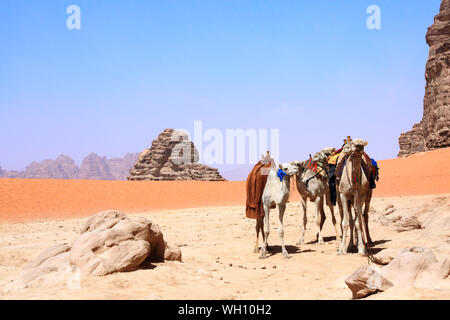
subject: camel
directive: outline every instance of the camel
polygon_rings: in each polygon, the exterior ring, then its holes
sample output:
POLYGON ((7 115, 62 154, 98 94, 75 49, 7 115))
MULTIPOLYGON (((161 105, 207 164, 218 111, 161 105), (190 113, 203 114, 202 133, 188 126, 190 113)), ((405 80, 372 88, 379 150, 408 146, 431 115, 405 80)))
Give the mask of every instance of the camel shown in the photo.
POLYGON ((341 243, 338 254, 345 254, 349 251, 353 251, 355 247, 353 236, 353 227, 355 227, 357 236, 358 254, 365 255, 367 254, 363 241, 362 230, 364 227, 367 239, 371 241, 368 232, 368 211, 372 194, 372 191, 369 186, 369 181, 361 168, 362 154, 367 143, 361 139, 356 139, 346 144, 340 157, 339 163, 344 156, 348 155, 347 159, 340 178, 337 182, 337 200, 342 219, 342 236, 341 243), (366 219, 364 225, 362 225, 362 203, 365 204, 364 214, 366 219), (350 236, 348 248, 346 245, 346 238, 348 227, 350 227, 350 236), (355 216, 354 220, 352 219, 351 208, 354 207, 355 216))
POLYGON ((300 244, 304 242, 305 231, 307 222, 307 203, 308 197, 315 205, 316 221, 318 233, 317 234, 317 240, 319 244, 324 244, 324 243, 321 231, 326 218, 324 210, 324 197, 327 205, 330 209, 333 224, 335 229, 337 242, 340 242, 341 234, 341 230, 336 220, 334 213, 334 208, 331 202, 330 198, 328 182, 328 168, 327 157, 333 153, 335 148, 326 148, 312 156, 312 160, 319 165, 316 173, 312 169, 305 167, 308 161, 298 162, 299 167, 299 171, 296 175, 296 183, 297 189, 301 196, 301 201, 303 212, 303 224, 300 228, 301 232, 300 238, 297 244, 300 244))
MULTIPOLYGON (((262 200, 264 212, 264 228, 263 241, 260 258, 262 259, 266 258, 266 255, 268 246, 267 242, 270 231, 269 219, 270 209, 278 205, 279 213, 279 228, 278 232, 281 243, 282 253, 285 258, 289 258, 289 255, 285 247, 284 240, 283 218, 285 210, 290 194, 290 178, 298 172, 298 166, 292 162, 293 163, 280 164, 279 167, 281 171, 275 168, 271 168, 269 171, 267 181, 262 196, 262 200)), ((258 226, 257 231, 258 233, 258 226)))

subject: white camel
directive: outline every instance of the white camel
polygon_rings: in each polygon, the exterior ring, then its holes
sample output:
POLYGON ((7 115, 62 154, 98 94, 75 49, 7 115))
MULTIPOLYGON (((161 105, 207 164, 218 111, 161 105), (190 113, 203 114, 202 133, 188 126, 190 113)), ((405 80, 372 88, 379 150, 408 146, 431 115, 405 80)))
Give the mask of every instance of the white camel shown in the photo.
POLYGON ((324 210, 324 203, 325 201, 330 210, 333 225, 335 229, 337 242, 339 243, 341 238, 341 229, 338 224, 334 213, 334 208, 331 202, 328 183, 328 167, 327 158, 334 152, 335 148, 326 148, 314 154, 311 160, 318 164, 317 172, 315 172, 311 169, 306 167, 308 160, 303 162, 297 162, 299 167, 299 171, 296 175, 296 183, 297 189, 301 197, 301 201, 303 212, 303 224, 300 228, 301 231, 300 238, 297 244, 300 244, 304 242, 305 231, 307 222, 307 201, 308 199, 315 204, 315 208, 317 231, 317 240, 319 244, 324 244, 324 243, 321 231, 326 218, 324 210))
POLYGON ((281 241, 282 253, 285 258, 290 258, 284 244, 284 238, 283 219, 285 210, 290 194, 290 178, 298 172, 298 167, 296 163, 291 162, 291 163, 280 164, 279 167, 282 171, 279 175, 279 169, 273 168, 269 170, 267 181, 262 196, 262 200, 264 212, 264 235, 260 258, 262 259, 266 258, 268 236, 270 232, 269 217, 270 209, 278 205, 279 213, 279 228, 278 233, 281 241))

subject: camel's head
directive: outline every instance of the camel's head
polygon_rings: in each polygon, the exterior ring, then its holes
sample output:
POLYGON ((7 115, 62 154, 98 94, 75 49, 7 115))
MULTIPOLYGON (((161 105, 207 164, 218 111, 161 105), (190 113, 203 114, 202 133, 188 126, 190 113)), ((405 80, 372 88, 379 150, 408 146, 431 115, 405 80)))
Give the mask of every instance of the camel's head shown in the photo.
POLYGON ((297 171, 296 174, 301 174, 304 170, 306 167, 308 160, 304 161, 293 161, 289 163, 297 167, 297 171))
POLYGON ((294 161, 292 162, 279 164, 279 168, 283 170, 288 176, 291 176, 296 174, 299 172, 299 168, 298 161, 294 161))
POLYGON ((345 144, 343 150, 344 154, 361 155, 364 150, 364 148, 368 143, 369 142, 362 140, 364 139, 355 139, 350 142, 345 144))
POLYGON ((332 147, 326 147, 328 148, 324 148, 321 152, 327 157, 329 157, 336 149, 332 147))
POLYGON ((351 142, 352 146, 352 152, 355 153, 361 153, 364 151, 364 147, 367 146, 368 142, 363 140, 364 139, 355 139, 351 142))
POLYGON ((318 152, 314 154, 314 155, 312 158, 313 161, 318 162, 322 164, 326 164, 327 162, 328 157, 335 151, 335 148, 328 147, 330 148, 325 148, 318 152))

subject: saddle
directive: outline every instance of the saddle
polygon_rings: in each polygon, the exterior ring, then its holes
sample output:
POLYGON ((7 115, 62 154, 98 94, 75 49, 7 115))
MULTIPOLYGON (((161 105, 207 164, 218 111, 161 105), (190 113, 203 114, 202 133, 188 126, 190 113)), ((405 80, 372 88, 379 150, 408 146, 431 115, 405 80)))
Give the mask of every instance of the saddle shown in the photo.
POLYGON ((309 169, 318 174, 324 177, 327 177, 327 172, 325 168, 323 166, 319 165, 317 161, 313 161, 310 157, 310 159, 306 161, 306 163, 304 167, 305 169, 309 169))
POLYGON ((262 195, 267 181, 268 175, 270 168, 276 167, 273 158, 267 157, 258 162, 254 167, 247 177, 246 186, 246 218, 257 219, 264 217, 264 213, 262 199, 262 195))
MULTIPOLYGON (((361 163, 361 167, 368 181, 370 178, 370 172, 377 168, 373 168, 371 159, 364 151, 363 153, 363 157, 361 163)), ((335 171, 335 175, 338 180, 341 176, 343 171, 343 169, 348 159, 349 155, 350 154, 343 154, 341 153, 338 158, 337 161, 337 165, 335 171)))

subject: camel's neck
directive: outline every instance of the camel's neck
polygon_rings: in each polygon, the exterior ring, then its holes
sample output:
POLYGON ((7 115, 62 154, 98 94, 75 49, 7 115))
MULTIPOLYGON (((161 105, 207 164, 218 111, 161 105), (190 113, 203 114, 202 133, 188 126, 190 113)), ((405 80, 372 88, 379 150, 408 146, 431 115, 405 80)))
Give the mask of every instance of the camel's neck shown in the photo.
POLYGON ((284 176, 281 182, 282 186, 282 189, 283 193, 288 193, 289 195, 290 191, 290 176, 286 176, 288 175, 284 176))
POLYGON ((279 169, 271 169, 269 176, 269 179, 272 179, 276 181, 275 183, 279 186, 280 186, 282 191, 290 192, 290 176, 285 175, 281 181, 277 174, 278 170, 279 169))
POLYGON ((353 155, 350 160, 349 158, 348 164, 350 167, 348 172, 350 175, 350 183, 354 188, 361 185, 361 156, 357 156, 353 155))

